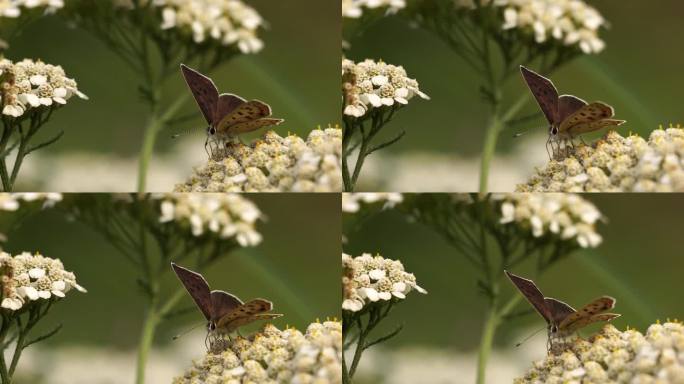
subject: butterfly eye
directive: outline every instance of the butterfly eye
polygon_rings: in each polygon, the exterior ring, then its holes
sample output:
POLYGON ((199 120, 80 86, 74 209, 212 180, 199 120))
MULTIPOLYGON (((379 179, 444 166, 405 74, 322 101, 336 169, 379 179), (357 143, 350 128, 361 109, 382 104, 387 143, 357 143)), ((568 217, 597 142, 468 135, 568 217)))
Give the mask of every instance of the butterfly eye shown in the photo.
POLYGON ((552 126, 551 129, 551 134, 553 135, 557 135, 558 133, 558 127, 556 126, 552 126))
POLYGON ((216 328, 216 326, 214 322, 209 322, 208 324, 208 328, 210 331, 214 331, 216 328))
POLYGON ((216 129, 212 126, 209 126, 207 130, 207 131, 210 135, 214 135, 216 133, 216 129))

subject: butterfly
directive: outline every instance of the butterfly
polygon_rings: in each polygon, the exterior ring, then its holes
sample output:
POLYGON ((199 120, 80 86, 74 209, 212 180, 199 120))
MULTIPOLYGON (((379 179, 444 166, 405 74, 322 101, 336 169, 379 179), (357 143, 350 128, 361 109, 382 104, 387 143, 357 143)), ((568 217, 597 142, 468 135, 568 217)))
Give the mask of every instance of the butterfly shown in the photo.
POLYGON ((614 108, 604 103, 596 101, 589 104, 585 101, 575 96, 569 95, 559 95, 557 90, 550 80, 521 65, 520 70, 525 81, 550 125, 547 143, 547 154, 550 143, 555 157, 559 155, 562 143, 573 145, 573 138, 582 134, 599 130, 606 127, 623 125, 626 121, 614 119, 614 108), (554 143, 558 144, 557 148, 553 148, 554 143))
POLYGON ((532 280, 526 279, 506 271, 504 271, 512 282, 528 301, 546 321, 547 325, 549 345, 549 350, 552 350, 554 341, 558 340, 571 335, 579 329, 596 322, 603 321, 610 321, 620 316, 619 314, 609 313, 603 313, 613 308, 616 301, 613 297, 603 296, 596 299, 585 305, 578 311, 562 301, 549 297, 545 297, 532 280))
POLYGON ((273 309, 272 302, 258 298, 245 303, 234 295, 220 290, 210 290, 209 285, 201 274, 175 264, 171 263, 174 271, 208 322, 207 327, 210 335, 220 336, 230 334, 242 326, 260 320, 266 320, 281 317, 282 314, 267 313, 273 309))
POLYGON ((181 63, 181 72, 195 100, 208 124, 207 131, 207 139, 205 143, 205 151, 210 142, 222 144, 227 140, 242 134, 256 130, 263 127, 280 125, 285 120, 270 117, 272 113, 271 108, 268 104, 258 100, 247 101, 239 96, 227 93, 219 94, 217 87, 210 78, 181 63))

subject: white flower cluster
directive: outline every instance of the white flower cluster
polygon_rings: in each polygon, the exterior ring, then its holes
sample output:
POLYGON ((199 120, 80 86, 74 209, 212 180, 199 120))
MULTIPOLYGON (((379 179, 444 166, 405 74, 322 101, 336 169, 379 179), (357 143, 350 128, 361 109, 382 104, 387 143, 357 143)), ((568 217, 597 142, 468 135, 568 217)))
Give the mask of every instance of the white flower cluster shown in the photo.
POLYGON ((238 194, 198 193, 181 193, 176 194, 169 194, 155 195, 154 197, 160 200, 160 213, 159 222, 164 223, 174 222, 180 225, 188 225, 194 236, 201 236, 208 233, 213 234, 222 239, 234 238, 242 246, 255 246, 261 242, 262 237, 255 227, 257 221, 263 218, 262 213, 254 203, 238 194))
POLYGON ((0 0, 0 17, 15 18, 21 16, 21 8, 32 9, 34 8, 45 7, 45 11, 49 13, 53 12, 64 7, 64 0, 0 0))
POLYGON ((0 61, 0 72, 2 96, 0 100, 2 107, 2 114, 14 117, 20 117, 30 108, 50 107, 55 104, 63 105, 74 95, 87 100, 87 96, 79 91, 75 80, 67 77, 62 67, 28 59, 15 63, 2 57, 0 61))
POLYGON ((15 256, 0 251, 0 283, 2 287, 2 300, 0 307, 15 311, 32 302, 41 299, 48 300, 54 297, 63 298, 72 287, 81 292, 87 291, 77 283, 75 276, 72 272, 66 271, 60 259, 52 259, 39 254, 31 255, 28 251, 15 256))
POLYGON ((387 13, 392 14, 406 7, 406 0, 342 0, 342 16, 349 18, 358 18, 362 16, 363 12, 363 8, 371 9, 375 9, 387 7, 387 13))
POLYGON ((430 99, 427 95, 420 91, 418 83, 415 79, 409 78, 403 67, 387 64, 381 61, 376 62, 369 59, 359 63, 343 58, 342 63, 342 89, 344 100, 344 114, 349 116, 358 117, 364 116, 370 109, 397 105, 406 105, 410 99, 417 95, 424 99, 430 99))
POLYGON ((306 141, 294 134, 283 138, 273 131, 266 132, 262 138, 248 145, 240 143, 227 143, 226 147, 205 164, 197 168, 186 182, 175 187, 175 192, 338 192, 342 190, 341 165, 342 133, 340 128, 328 128, 322 130, 318 129, 311 131, 306 141))
POLYGON ((610 131, 601 139, 590 145, 580 145, 567 153, 565 158, 551 160, 543 169, 538 169, 526 184, 517 186, 517 190, 523 192, 684 192, 684 129, 674 128, 654 130, 647 141, 636 135, 623 137, 614 131, 610 131))
MULTIPOLYGON (((240 0, 152 0, 152 6, 160 8, 162 21, 161 28, 167 30, 175 28, 191 33, 194 42, 200 44, 209 40, 216 41, 225 46, 236 45, 239 50, 244 53, 257 53, 263 48, 264 44, 262 40, 258 38, 257 34, 260 28, 264 25, 264 21, 257 11, 240 0)), ((115 6, 130 9, 134 8, 133 0, 115 0, 115 6)), ((140 0, 141 6, 146 6, 150 0, 140 0)))
POLYGON ((563 352, 557 355, 550 354, 545 360, 535 362, 523 378, 515 379, 514 384, 524 384, 599 383, 684 383, 684 326, 680 323, 669 322, 662 324, 652 324, 644 335, 634 329, 621 332, 611 325, 606 325, 600 333, 588 340, 577 339, 563 352))
POLYGON ((342 253, 343 273, 342 277, 343 297, 342 309, 353 312, 358 312, 366 306, 377 302, 388 301, 392 299, 405 299, 407 294, 413 290, 426 294, 426 290, 417 285, 415 276, 405 271, 402 263, 397 260, 386 259, 379 255, 373 256, 367 253, 355 257, 342 253))
POLYGON ((342 193, 342 212, 349 213, 355 213, 359 211, 362 205, 368 205, 380 202, 383 202, 383 209, 388 209, 392 208, 403 201, 403 195, 400 193, 342 193))
POLYGON ((0 211, 15 211, 19 209, 22 202, 30 203, 36 201, 42 201, 44 207, 50 207, 62 200, 62 193, 0 193, 0 211))
MULTIPOLYGON (((598 11, 582 0, 480 0, 483 6, 492 5, 503 9, 503 30, 518 29, 533 32, 536 43, 543 43, 552 39, 568 46, 577 45, 583 52, 588 54, 601 52, 605 47, 605 42, 598 37, 598 31, 606 24, 604 19, 598 11)), ((455 0, 456 8, 476 8, 474 0, 455 0)))
POLYGON ((328 321, 321 323, 310 323, 305 334, 290 328, 282 331, 270 324, 264 326, 263 330, 247 338, 237 337, 218 351, 214 346, 208 353, 183 375, 174 379, 173 384, 218 383, 248 383, 337 384, 342 383, 342 324, 338 321, 328 321))
POLYGON ((515 194, 495 195, 495 199, 500 200, 500 223, 505 224, 513 223, 529 230, 534 237, 539 237, 549 234, 559 237, 564 240, 575 240, 582 248, 595 248, 603 241, 601 235, 596 232, 596 224, 603 216, 594 204, 575 194, 553 193, 513 193, 515 194))

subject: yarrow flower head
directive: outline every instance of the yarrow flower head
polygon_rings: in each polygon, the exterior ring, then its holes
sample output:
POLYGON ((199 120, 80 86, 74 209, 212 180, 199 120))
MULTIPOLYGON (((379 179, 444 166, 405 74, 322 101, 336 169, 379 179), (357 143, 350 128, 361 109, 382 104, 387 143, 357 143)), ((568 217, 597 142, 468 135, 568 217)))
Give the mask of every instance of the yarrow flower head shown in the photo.
POLYGON ((310 323, 305 334, 295 329, 280 330, 269 323, 259 332, 247 338, 239 337, 232 340, 223 340, 214 344, 209 352, 182 376, 173 379, 173 384, 216 383, 284 383, 303 384, 308 383, 337 384, 342 382, 342 324, 338 321, 328 321, 321 323, 310 323))
MULTIPOLYGON (((482 0, 480 5, 496 7, 501 10, 503 21, 501 28, 505 30, 519 30, 523 33, 533 36, 536 43, 542 44, 550 41, 557 42, 565 46, 576 46, 585 54, 600 53, 605 47, 605 43, 598 35, 599 30, 606 25, 604 18, 597 10, 582 0, 482 0)), ((454 0, 457 8, 475 9, 476 5, 473 0, 454 0)))
POLYGON ((257 221, 263 218, 262 213, 254 203, 238 194, 191 193, 169 194, 154 195, 160 202, 159 208, 160 212, 159 223, 172 223, 189 228, 193 236, 201 236, 205 235, 216 236, 222 239, 234 238, 240 246, 255 246, 261 242, 262 236, 255 228, 257 221))
POLYGON ((343 298, 342 309, 351 312, 357 312, 374 303, 405 299, 407 294, 413 290, 425 294, 426 290, 418 286, 414 275, 405 271, 402 263, 397 260, 386 259, 379 255, 373 256, 367 253, 355 257, 342 253, 343 274, 342 278, 343 298))
POLYGON ((392 14, 406 7, 406 0, 342 0, 342 16, 349 18, 360 18, 363 14, 363 9, 375 9, 386 8, 386 12, 392 14))
POLYGON ((624 137, 614 131, 610 131, 601 139, 590 145, 580 145, 567 153, 565 158, 551 160, 544 168, 538 169, 526 184, 518 185, 517 190, 524 192, 532 191, 538 192, 684 192, 684 129, 672 127, 668 129, 660 129, 653 131, 647 141, 636 135, 624 137))
POLYGON ((514 384, 535 383, 559 384, 565 383, 684 383, 684 362, 681 357, 684 353, 684 327, 681 323, 670 322, 662 324, 652 324, 644 335, 634 329, 621 332, 611 325, 605 325, 601 332, 588 340, 576 339, 563 353, 551 354, 544 360, 536 362, 524 377, 515 380, 514 384))
POLYGON ((15 211, 19 209, 22 203, 30 203, 36 201, 42 201, 44 207, 50 207, 62 200, 63 197, 61 193, 0 193, 0 211, 15 211))
POLYGON ((282 137, 273 131, 266 132, 262 138, 248 145, 240 143, 227 143, 224 151, 220 151, 204 165, 195 169, 194 173, 186 182, 175 187, 176 192, 280 192, 284 191, 299 192, 337 192, 342 190, 341 169, 342 134, 340 128, 329 128, 322 130, 318 129, 311 132, 306 140, 294 135, 282 137))
POLYGON ((87 291, 76 282, 75 274, 65 270, 61 260, 45 257, 38 253, 32 255, 28 251, 15 256, 0 251, 0 282, 2 286, 2 298, 1 307, 12 311, 17 311, 37 301, 63 298, 67 292, 74 288, 82 293, 87 291))
POLYGON ((20 17, 22 8, 29 9, 40 8, 45 7, 45 12, 51 13, 64 7, 64 0, 0 0, 0 17, 15 18, 20 17))
POLYGON ((533 237, 556 236, 563 240, 575 241, 578 245, 584 248, 595 248, 602 242, 602 237, 596 230, 596 224, 602 217, 600 211, 590 202, 575 194, 547 193, 517 193, 515 194, 495 195, 494 198, 500 202, 500 224, 510 225, 514 224, 531 233, 533 237))
MULTIPOLYGON (((195 43, 200 44, 210 41, 216 42, 224 46, 235 46, 243 53, 258 53, 264 45, 257 35, 260 28, 264 26, 264 21, 257 11, 240 0, 153 0, 150 5, 158 9, 162 20, 160 26, 162 30, 171 30, 176 29, 191 36, 195 43)), ((132 0, 116 0, 114 5, 127 9, 133 9, 135 6, 132 0)), ((140 0, 140 6, 148 6, 149 0, 140 0)))
POLYGON ((87 99, 86 95, 80 92, 74 79, 67 77, 62 67, 28 59, 15 63, 3 57, 0 61, 0 83, 2 114, 17 118, 22 116, 28 110, 43 108, 47 109, 53 106, 66 104, 69 99, 75 95, 82 99, 87 99))
POLYGON ((409 78, 403 67, 387 64, 381 61, 376 62, 369 59, 358 63, 342 58, 342 89, 344 100, 344 115, 358 118, 362 117, 374 108, 393 107, 407 104, 410 99, 417 95, 423 99, 430 99, 427 95, 420 91, 418 83, 415 79, 409 78))
POLYGON ((342 193, 342 212, 349 213, 355 213, 359 211, 363 205, 369 205, 377 203, 382 203, 384 209, 388 209, 392 208, 403 201, 403 195, 400 193, 342 193))

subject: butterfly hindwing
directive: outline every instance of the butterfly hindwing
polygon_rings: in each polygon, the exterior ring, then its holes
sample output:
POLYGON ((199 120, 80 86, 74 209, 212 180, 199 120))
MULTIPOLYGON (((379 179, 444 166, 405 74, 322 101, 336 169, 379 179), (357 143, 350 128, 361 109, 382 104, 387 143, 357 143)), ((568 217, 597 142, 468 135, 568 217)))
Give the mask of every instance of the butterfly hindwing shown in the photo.
POLYGON ((172 263, 172 267, 177 276, 207 320, 211 319, 212 311, 212 301, 209 286, 205 279, 198 273, 189 270, 185 268, 172 263))
POLYGON ((221 327, 225 332, 230 333, 236 330, 240 327, 251 323, 256 321, 263 320, 268 320, 277 318, 283 316, 282 314, 264 313, 258 314, 250 315, 239 317, 233 319, 229 322, 224 323, 221 327))
POLYGON ((577 330, 577 327, 573 324, 579 321, 604 312, 615 307, 614 306, 616 301, 614 298, 608 296, 604 296, 594 300, 566 318, 559 324, 559 328, 564 330, 572 328, 577 330))
POLYGON ((605 119, 601 120, 587 123, 578 124, 568 129, 568 133, 572 136, 574 136, 585 133, 593 132, 602 129, 606 127, 615 126, 619 126, 625 123, 625 120, 609 119, 605 119))
POLYGON ((550 124, 555 125, 559 123, 558 111, 559 105, 559 95, 552 81, 521 65, 520 69, 524 79, 549 123, 550 124))
POLYGON ((532 280, 526 279, 504 270, 505 273, 513 283, 528 301, 549 324, 552 320, 551 313, 545 301, 544 296, 532 280))
POLYGON ((181 68, 183 76, 194 97, 196 102, 208 124, 214 124, 214 117, 219 97, 218 90, 217 88, 211 79, 192 69, 181 63, 181 68))
POLYGON ((249 317, 260 314, 263 314, 272 310, 273 306, 272 302, 262 299, 254 299, 239 306, 219 319, 217 323, 217 328, 229 328, 236 329, 233 325, 238 319, 249 317))
POLYGON ((612 107, 602 102, 594 102, 584 106, 562 121, 559 127, 559 132, 567 132, 575 126, 580 124, 589 123, 611 118, 614 114, 614 111, 612 107))
POLYGON ((580 319, 563 329, 562 331, 573 332, 593 323, 598 322, 607 322, 612 320, 620 316, 620 314, 608 313, 600 313, 602 314, 597 314, 587 317, 580 318, 580 319))
POLYGON ((217 321, 243 304, 243 302, 237 297, 224 291, 216 290, 211 291, 211 297, 212 307, 211 316, 210 320, 215 322, 217 321))
POLYGON ((263 118, 255 120, 240 123, 230 126, 227 133, 230 135, 233 135, 250 132, 259 129, 263 127, 271 126, 275 126, 280 124, 285 120, 274 118, 263 118))

